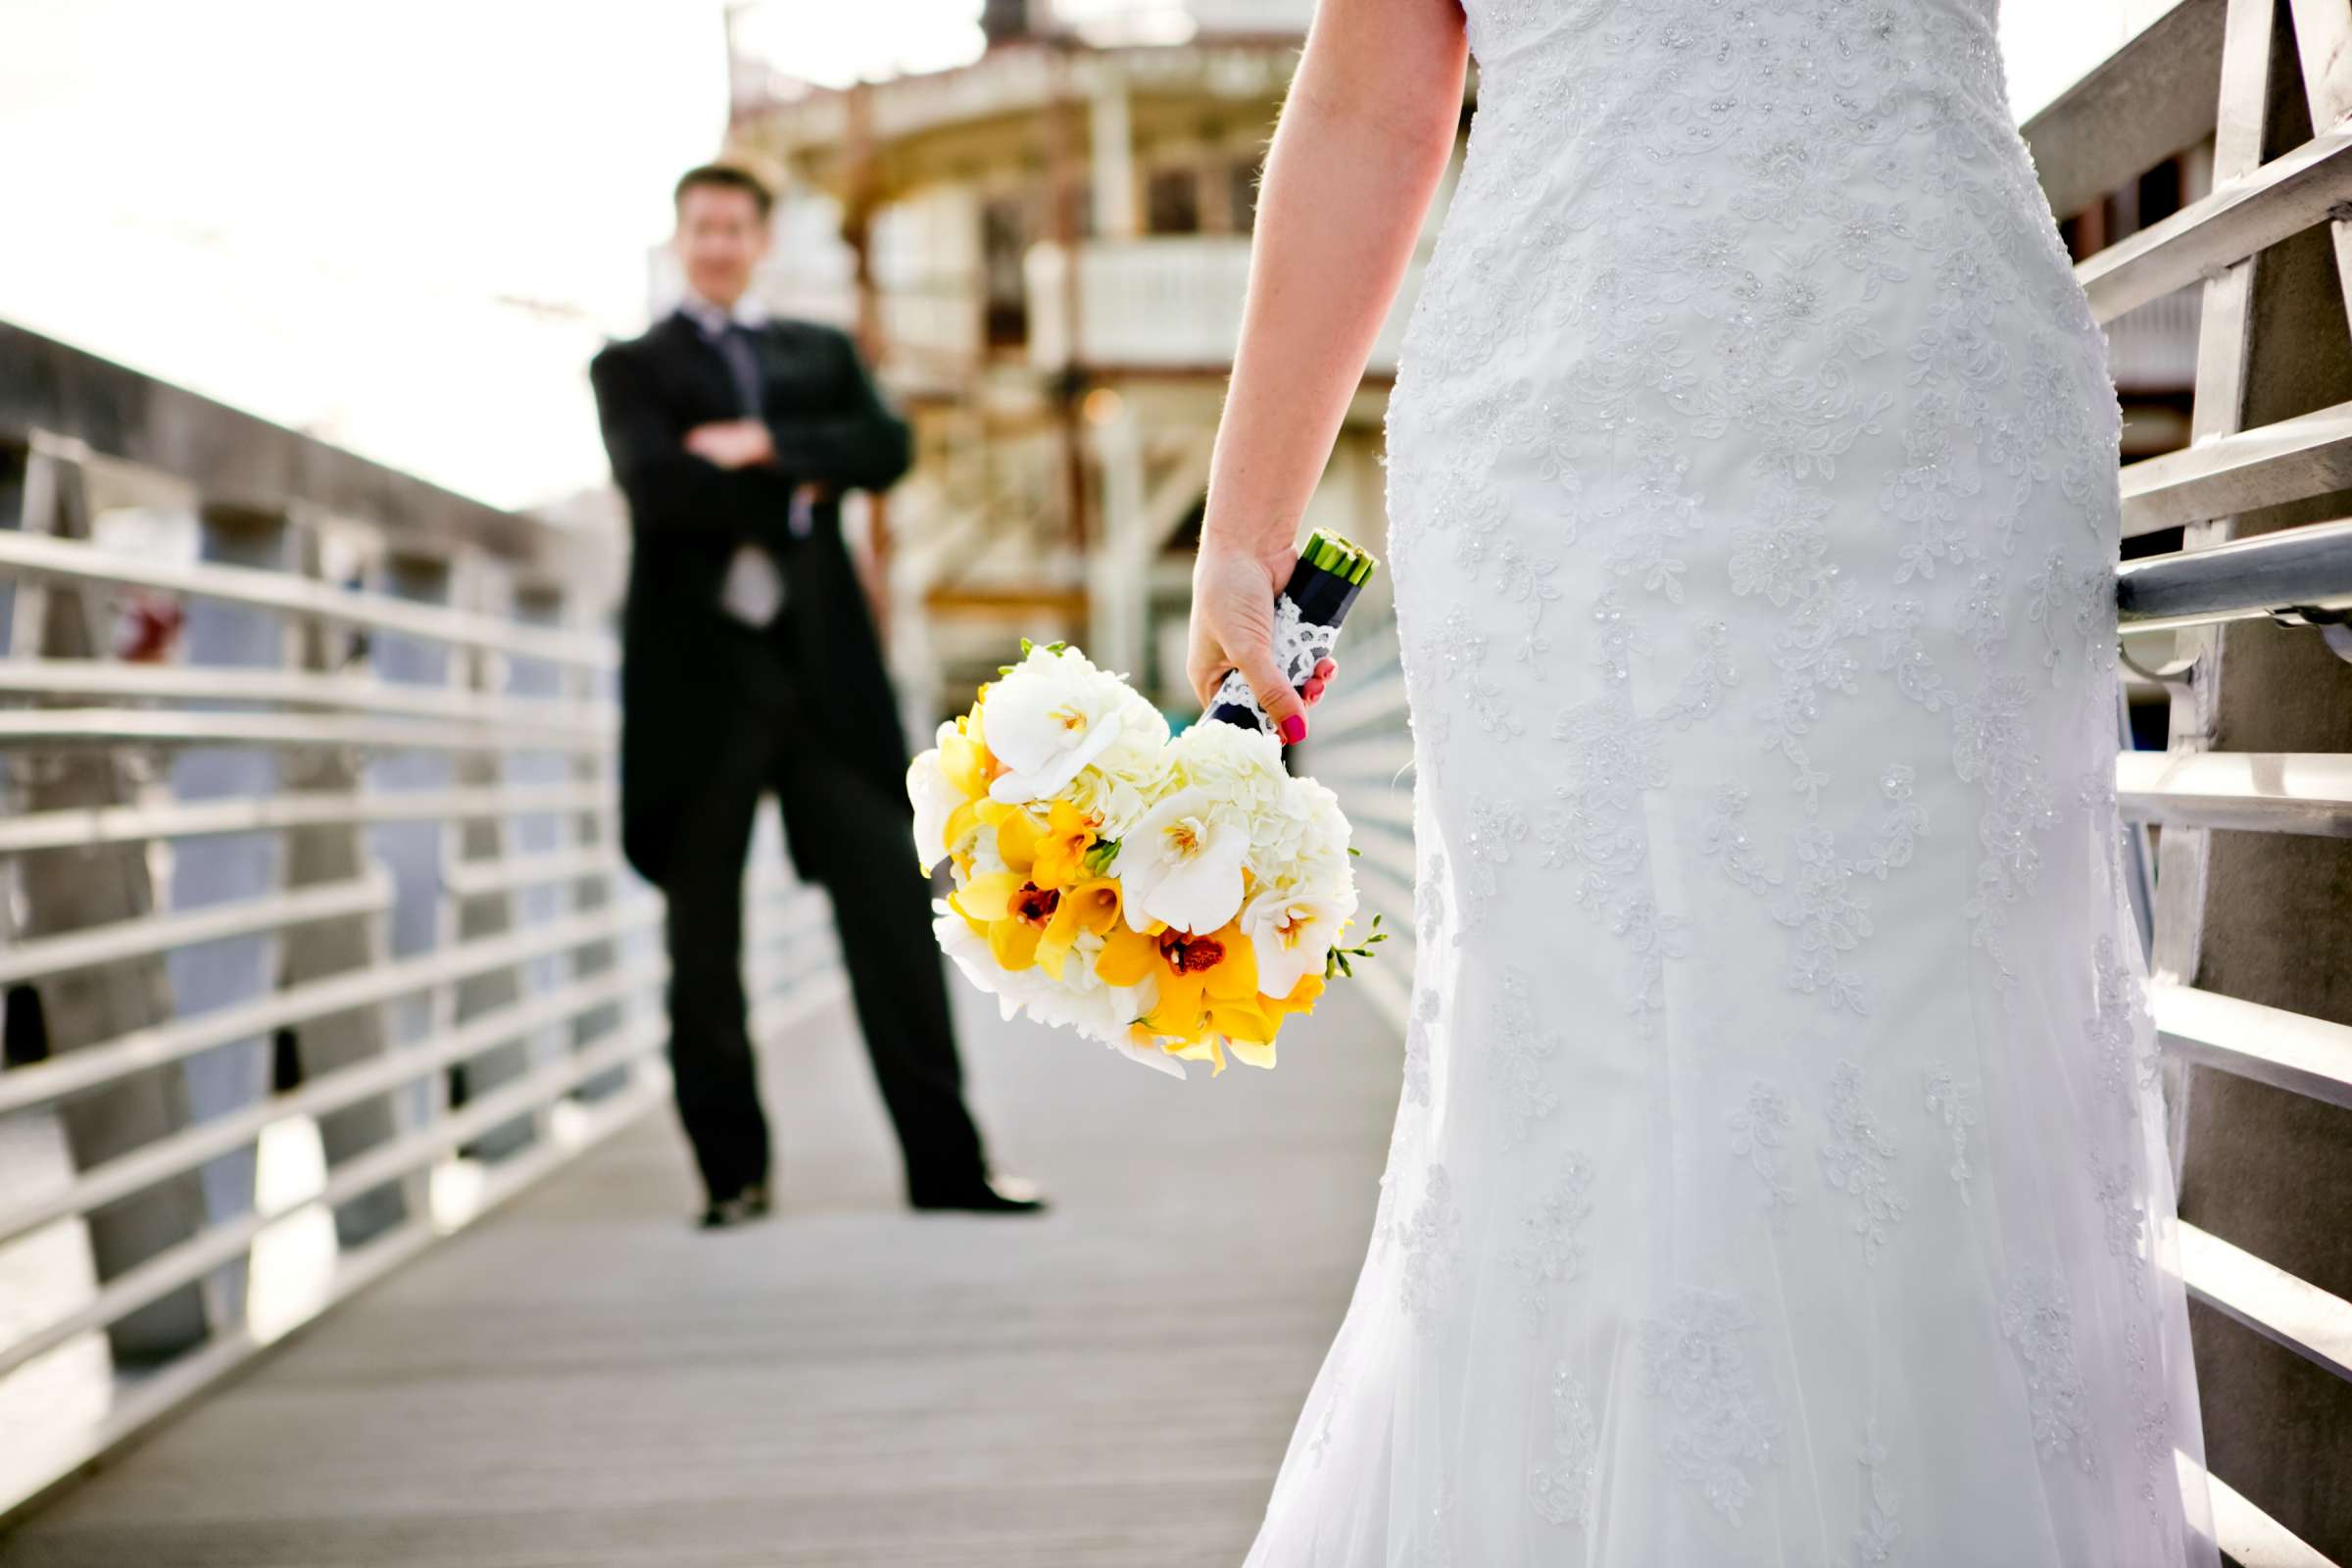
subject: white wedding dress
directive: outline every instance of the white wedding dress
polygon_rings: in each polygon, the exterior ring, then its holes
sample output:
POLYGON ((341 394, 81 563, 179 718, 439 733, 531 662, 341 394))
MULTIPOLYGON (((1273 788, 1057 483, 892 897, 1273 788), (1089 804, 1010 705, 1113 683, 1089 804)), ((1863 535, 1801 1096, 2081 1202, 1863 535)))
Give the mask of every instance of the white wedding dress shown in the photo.
POLYGON ((2114 782, 2118 412, 2101 346, 2006 106, 1993 0, 1466 0, 1480 92, 1467 162, 1414 315, 1390 417, 1393 566, 1414 729, 1419 944, 1399 1111, 1364 1273, 1289 1447, 1250 1564, 1270 1568, 2151 1568, 2213 1563, 2152 1033, 2122 882, 2114 782))

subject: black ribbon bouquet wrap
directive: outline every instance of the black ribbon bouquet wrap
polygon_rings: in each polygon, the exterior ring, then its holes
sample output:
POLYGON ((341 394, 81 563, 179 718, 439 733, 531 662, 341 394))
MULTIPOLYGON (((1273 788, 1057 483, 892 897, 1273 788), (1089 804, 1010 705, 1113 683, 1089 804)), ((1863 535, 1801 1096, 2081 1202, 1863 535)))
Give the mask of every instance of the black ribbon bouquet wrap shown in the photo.
MULTIPOLYGON (((1377 566, 1372 555, 1343 538, 1318 530, 1310 535, 1286 585, 1277 599, 1272 652, 1285 680, 1297 691, 1310 678, 1317 664, 1331 654, 1343 620, 1377 566)), ((1230 671, 1208 707, 1207 718, 1264 731, 1272 729, 1268 715, 1240 669, 1230 671)))

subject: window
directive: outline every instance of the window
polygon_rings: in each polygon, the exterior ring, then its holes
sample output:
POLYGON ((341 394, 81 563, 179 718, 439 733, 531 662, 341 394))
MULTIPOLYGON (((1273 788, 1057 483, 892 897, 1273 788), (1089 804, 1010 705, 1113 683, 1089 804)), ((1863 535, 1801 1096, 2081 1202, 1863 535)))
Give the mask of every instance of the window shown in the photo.
POLYGON ((1019 347, 1027 342, 1025 253, 1029 242, 1026 204, 1018 196, 988 200, 982 210, 982 262, 984 277, 985 340, 990 347, 1019 347))
POLYGON ((1147 188, 1147 230, 1153 234, 1193 234, 1200 231, 1200 182, 1197 172, 1189 169, 1157 171, 1149 176, 1147 188))

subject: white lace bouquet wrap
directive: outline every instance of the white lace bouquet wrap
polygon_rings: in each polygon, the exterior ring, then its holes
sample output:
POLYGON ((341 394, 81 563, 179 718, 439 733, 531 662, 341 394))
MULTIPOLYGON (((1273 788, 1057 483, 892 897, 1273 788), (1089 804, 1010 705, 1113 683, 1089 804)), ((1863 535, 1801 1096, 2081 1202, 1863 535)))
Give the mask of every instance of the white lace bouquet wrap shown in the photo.
POLYGON ((1329 981, 1385 939, 1377 924, 1359 944, 1347 944, 1357 906, 1348 822, 1329 789, 1287 771, 1281 748, 1261 723, 1201 721, 1171 740, 1165 719, 1123 681, 1066 646, 1025 646, 1023 659, 983 688, 969 711, 946 723, 907 772, 914 840, 923 874, 949 860, 955 891, 935 905, 934 932, 943 950, 1003 1010, 1076 1029, 1137 1061, 1182 1077, 1184 1059, 1273 1066, 1276 1035, 1291 1014, 1310 1012, 1329 981))
MULTIPOLYGON (((1312 534, 1277 602, 1273 653, 1284 678, 1295 690, 1302 688, 1320 662, 1332 654, 1343 619, 1376 567, 1373 556, 1343 538, 1317 530, 1312 534)), ((1239 669, 1229 673, 1209 705, 1207 717, 1270 732, 1268 713, 1239 669)))

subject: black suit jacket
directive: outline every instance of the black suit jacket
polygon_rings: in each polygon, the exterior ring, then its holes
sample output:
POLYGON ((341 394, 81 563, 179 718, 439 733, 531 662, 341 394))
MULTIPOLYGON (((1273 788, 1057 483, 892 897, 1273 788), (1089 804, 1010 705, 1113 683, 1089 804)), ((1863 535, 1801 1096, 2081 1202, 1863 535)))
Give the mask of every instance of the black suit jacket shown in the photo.
MULTIPOLYGON (((651 881, 663 883, 677 814, 696 808, 696 788, 732 725, 749 721, 735 677, 744 631, 719 606, 722 581, 737 546, 757 541, 774 556, 786 584, 785 652, 798 670, 807 744, 825 746, 840 762, 899 794, 907 762, 905 741, 868 607, 840 533, 838 508, 822 502, 806 536, 793 537, 788 521, 792 490, 806 480, 832 490, 888 488, 909 466, 909 429, 882 400, 846 333, 810 322, 773 321, 757 338, 764 412, 776 452, 774 466, 727 471, 684 451, 684 437, 697 424, 739 417, 742 411, 723 358, 688 318, 673 314, 636 339, 608 345, 590 366, 604 441, 630 513, 633 550, 622 625, 621 837, 628 860, 651 881)), ((822 876, 823 824, 795 822, 787 801, 785 827, 801 874, 822 876)))

